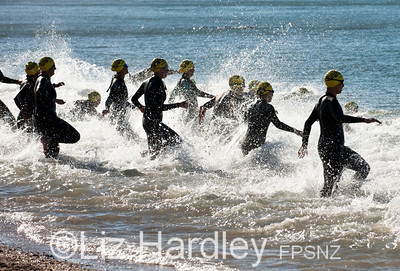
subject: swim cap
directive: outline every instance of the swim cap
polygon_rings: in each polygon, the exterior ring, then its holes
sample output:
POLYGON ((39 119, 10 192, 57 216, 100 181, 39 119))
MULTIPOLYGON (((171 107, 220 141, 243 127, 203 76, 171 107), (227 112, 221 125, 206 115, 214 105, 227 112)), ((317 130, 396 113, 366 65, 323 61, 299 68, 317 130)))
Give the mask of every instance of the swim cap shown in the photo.
POLYGON ((194 63, 191 61, 187 59, 185 60, 184 60, 180 63, 179 70, 182 74, 183 73, 190 71, 193 67, 194 69, 194 63))
POLYGON ((300 87, 298 92, 301 94, 305 94, 309 93, 309 90, 308 89, 304 87, 300 87))
POLYGON ((128 67, 124 60, 122 59, 117 59, 113 61, 111 65, 111 70, 117 72, 121 72, 124 67, 128 67))
POLYGON ((25 67, 26 74, 30 76, 37 74, 39 71, 39 67, 37 63, 35 62, 28 62, 25 67))
POLYGON ((89 93, 88 96, 88 100, 94 102, 100 102, 101 100, 101 96, 97 91, 93 91, 89 93))
POLYGON ((268 94, 270 92, 272 92, 273 94, 274 91, 271 85, 267 82, 260 82, 262 83, 258 84, 257 89, 257 95, 262 96, 268 94))
POLYGON ((260 82, 259 80, 251 80, 248 85, 248 88, 250 92, 255 93, 257 92, 257 87, 260 82))
POLYGON ((335 70, 331 70, 327 72, 324 78, 325 83, 327 87, 333 87, 339 84, 339 83, 343 83, 343 77, 340 72, 339 72, 335 70))
POLYGON ((150 68, 151 71, 156 72, 160 71, 161 70, 167 66, 168 66, 168 64, 166 60, 161 58, 154 58, 151 63, 150 68))
POLYGON ((358 108, 358 104, 353 101, 349 101, 351 102, 347 102, 344 106, 345 110, 349 111, 350 112, 357 112, 359 107, 358 108))
POLYGON ((229 85, 232 89, 236 89, 237 88, 245 85, 245 79, 242 77, 238 75, 234 75, 229 78, 229 85))
POLYGON ((55 63, 53 59, 49 57, 45 57, 41 58, 39 62, 39 66, 40 70, 44 72, 49 70, 49 69, 55 65, 55 63))

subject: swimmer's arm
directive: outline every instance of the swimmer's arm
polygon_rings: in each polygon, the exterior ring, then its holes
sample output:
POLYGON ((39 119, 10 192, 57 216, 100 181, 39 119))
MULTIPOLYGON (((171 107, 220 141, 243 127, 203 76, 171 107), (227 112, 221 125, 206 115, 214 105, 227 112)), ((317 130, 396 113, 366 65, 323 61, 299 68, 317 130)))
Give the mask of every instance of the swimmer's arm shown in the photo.
POLYGON ((312 112, 309 117, 306 121, 304 125, 302 139, 302 147, 305 148, 306 151, 307 149, 309 137, 311 130, 312 126, 318 119, 318 117, 317 106, 315 106, 312 112))
POLYGON ((144 106, 139 102, 139 98, 144 94, 144 84, 146 83, 142 83, 142 84, 137 91, 133 96, 131 99, 132 102, 135 106, 139 108, 142 113, 144 112, 145 106, 144 106))

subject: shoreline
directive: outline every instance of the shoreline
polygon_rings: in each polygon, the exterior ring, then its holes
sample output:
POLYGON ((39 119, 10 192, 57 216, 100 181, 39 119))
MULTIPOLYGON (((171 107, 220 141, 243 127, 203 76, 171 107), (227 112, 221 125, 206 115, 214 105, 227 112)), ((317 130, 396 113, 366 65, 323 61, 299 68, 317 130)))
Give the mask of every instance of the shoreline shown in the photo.
POLYGON ((67 270, 77 271, 88 270, 95 270, 90 265, 82 264, 78 264, 65 261, 57 260, 52 256, 45 253, 32 252, 28 252, 23 250, 19 248, 12 248, 2 244, 0 246, 0 270, 52 270, 56 271, 67 270))
POLYGON ((165 271, 171 271, 176 269, 171 266, 165 266, 141 263, 108 260, 104 261, 88 260, 83 260, 78 258, 60 259, 53 255, 46 245, 36 243, 17 232, 15 225, 0 220, 0 271, 23 270, 32 270, 36 271, 49 270, 57 271, 66 270, 78 271, 89 270, 108 270, 123 271, 127 270, 142 271, 152 271, 156 270, 165 271))

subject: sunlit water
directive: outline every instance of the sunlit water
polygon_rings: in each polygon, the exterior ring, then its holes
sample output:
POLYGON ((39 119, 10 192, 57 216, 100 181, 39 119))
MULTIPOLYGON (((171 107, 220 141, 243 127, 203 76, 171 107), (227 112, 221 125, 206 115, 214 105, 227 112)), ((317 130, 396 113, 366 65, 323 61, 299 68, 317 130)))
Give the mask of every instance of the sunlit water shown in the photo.
MULTIPOLYGON (((1 1, 0 6, 0 45, 1 69, 6 76, 23 79, 25 63, 46 56, 54 57, 57 68, 53 82, 65 81, 65 86, 58 89, 58 96, 68 102, 56 110, 81 133, 81 141, 72 145, 62 144, 59 160, 44 159, 38 138, 10 128, 2 124, 0 128, 0 217, 2 232, 0 241, 11 244, 16 231, 19 242, 39 244, 65 257, 70 251, 72 259, 95 262, 104 268, 112 263, 127 269, 143 264, 153 269, 203 270, 328 268, 333 269, 397 269, 399 265, 400 208, 399 169, 400 140, 399 95, 399 4, 395 1, 274 1, 95 1, 57 1, 50 6, 48 1, 1 1), (141 114, 137 109, 131 112, 130 123, 140 139, 130 142, 119 135, 107 119, 71 120, 70 112, 74 100, 81 99, 92 89, 99 91, 104 99, 98 111, 103 109, 112 74, 109 68, 112 59, 125 58, 131 73, 146 68, 153 57, 164 57, 175 70, 183 58, 191 58, 195 63, 198 88, 217 95, 228 88, 227 79, 234 74, 242 74, 248 82, 253 79, 269 81, 276 90, 272 103, 282 121, 298 129, 302 128, 316 101, 324 93, 323 76, 331 68, 339 69, 345 77, 345 89, 338 98, 342 105, 351 99, 360 105, 359 115, 378 118, 383 124, 351 124, 345 143, 364 157, 372 168, 367 181, 357 193, 350 191, 351 171, 345 171, 338 193, 331 199, 319 199, 319 191, 323 185, 322 167, 316 148, 319 132, 318 124, 314 124, 310 140, 309 155, 301 161, 296 156, 302 140, 295 135, 270 127, 265 145, 243 158, 239 145, 246 131, 246 123, 239 124, 225 136, 208 127, 212 112, 208 112, 203 130, 182 123, 183 108, 164 112, 164 122, 180 134, 185 142, 181 148, 171 150, 155 160, 141 157, 140 152, 147 149, 146 137, 141 125, 141 114), (312 93, 303 97, 292 95, 300 87, 307 87, 312 93), (161 232, 161 252, 154 246, 140 246, 141 242, 157 242, 161 232), (63 231, 72 234, 61 239, 63 231)), ((18 111, 12 100, 18 91, 18 86, 1 84, 0 98, 16 116, 18 111)), ((171 74, 165 81, 170 92, 180 76, 171 74)), ((128 82, 129 96, 134 94, 139 85, 128 82)))

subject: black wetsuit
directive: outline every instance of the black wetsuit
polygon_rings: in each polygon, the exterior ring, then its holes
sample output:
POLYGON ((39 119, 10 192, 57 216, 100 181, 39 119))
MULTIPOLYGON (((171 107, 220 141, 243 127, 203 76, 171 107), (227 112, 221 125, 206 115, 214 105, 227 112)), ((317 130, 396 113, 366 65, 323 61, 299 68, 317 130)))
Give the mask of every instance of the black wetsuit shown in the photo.
MULTIPOLYGON (((230 90, 226 93, 216 102, 214 110, 214 118, 219 117, 231 119, 238 120, 243 117, 245 110, 245 104, 247 101, 246 97, 242 95, 237 95, 235 90, 230 90)), ((213 105, 212 101, 210 101, 203 106, 208 107, 213 105)))
POLYGON ((98 112, 97 112, 96 108, 91 101, 87 100, 78 100, 74 102, 74 106, 76 106, 71 110, 71 114, 72 114, 74 118, 81 120, 87 117, 99 116, 98 112))
MULTIPOLYGON (((16 122, 15 118, 7 106, 0 100, 0 119, 3 120, 11 126, 14 127, 16 126, 14 126, 16 122)), ((0 69, 0 82, 10 84, 18 84, 19 82, 18 80, 12 79, 4 76, 0 69)))
POLYGON ((49 156, 56 157, 59 150, 58 143, 75 143, 79 141, 80 135, 77 130, 65 121, 57 117, 56 110, 56 103, 52 100, 56 99, 57 95, 56 91, 48 76, 44 75, 40 75, 36 82, 35 89, 35 102, 34 123, 38 132, 43 136, 52 138, 52 141, 49 147, 49 156))
POLYGON ((264 99, 259 99, 256 103, 251 106, 247 114, 248 127, 245 138, 241 146, 243 154, 246 155, 252 150, 261 146, 265 141, 268 128, 271 122, 279 129, 290 132, 294 132, 295 129, 287 125, 279 120, 276 114, 274 107, 270 104, 264 99))
POLYGON ((121 134, 126 136, 130 139, 134 139, 138 137, 133 131, 130 125, 129 120, 129 113, 128 109, 133 107, 128 101, 128 91, 125 82, 121 77, 115 76, 111 86, 110 87, 110 93, 105 103, 106 110, 110 110, 112 122, 116 122, 116 128, 121 134))
POLYGON ((364 118, 355 117, 344 115, 341 107, 335 96, 327 93, 319 99, 311 114, 305 123, 303 133, 303 147, 307 147, 312 124, 318 120, 320 124, 320 135, 318 143, 318 152, 323 164, 324 174, 324 186, 321 192, 321 197, 328 197, 332 194, 332 190, 334 186, 340 179, 342 172, 345 167, 356 171, 356 179, 364 179, 368 176, 370 169, 369 165, 360 155, 344 145, 344 133, 342 123, 352 123, 365 122, 364 118))
POLYGON ((7 106, 0 100, 0 120, 2 120, 9 125, 14 129, 15 128, 16 120, 15 118, 7 106))
POLYGON ((166 87, 162 79, 155 75, 147 81, 143 83, 132 98, 132 103, 139 108, 144 106, 138 101, 141 96, 144 95, 145 105, 145 110, 143 116, 143 127, 147 135, 149 151, 154 158, 164 146, 177 144, 182 142, 180 136, 174 131, 162 122, 163 116, 163 111, 164 111, 180 107, 182 103, 164 104, 166 97, 166 87))
POLYGON ((20 110, 20 112, 17 118, 17 127, 21 129, 27 128, 30 131, 32 131, 32 119, 34 112, 35 103, 34 99, 34 88, 36 82, 32 76, 27 76, 26 81, 22 84, 20 88, 20 92, 18 93, 14 99, 15 103, 20 110))
POLYGON ((105 103, 106 109, 110 109, 110 110, 118 113, 119 114, 123 113, 126 109, 126 104, 128 100, 128 91, 125 83, 123 79, 119 77, 115 76, 112 84, 110 87, 110 93, 105 103))
POLYGON ((182 96, 188 103, 187 117, 185 119, 186 123, 191 120, 198 116, 198 104, 197 97, 210 98, 215 98, 215 96, 204 92, 198 89, 195 83, 184 73, 174 89, 171 94, 169 101, 171 102, 178 96, 182 96))
POLYGON ((18 80, 12 79, 5 76, 3 74, 0 69, 0 82, 10 84, 18 84, 19 82, 18 80))

